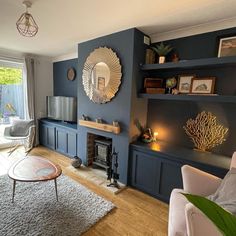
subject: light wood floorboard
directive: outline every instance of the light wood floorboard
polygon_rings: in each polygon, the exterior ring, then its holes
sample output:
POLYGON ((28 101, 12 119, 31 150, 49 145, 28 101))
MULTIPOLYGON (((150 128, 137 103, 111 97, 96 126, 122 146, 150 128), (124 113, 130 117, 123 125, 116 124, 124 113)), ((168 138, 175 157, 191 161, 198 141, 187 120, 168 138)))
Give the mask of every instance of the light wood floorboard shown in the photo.
MULTIPOLYGON (((150 236, 163 236, 167 235, 168 215, 168 205, 139 191, 128 187, 120 193, 116 195, 96 185, 91 182, 80 177, 67 169, 71 162, 69 158, 43 147, 37 147, 31 151, 30 155, 35 155, 42 156, 60 165, 64 174, 79 182, 80 183, 99 195, 112 202, 116 205, 116 208, 113 210, 85 233, 84 236, 117 236, 122 235, 137 236, 141 235, 150 236)), ((22 147, 9 157, 8 156, 5 150, 0 150, 0 175, 6 174, 9 167, 16 161, 22 157, 23 149, 22 147)))

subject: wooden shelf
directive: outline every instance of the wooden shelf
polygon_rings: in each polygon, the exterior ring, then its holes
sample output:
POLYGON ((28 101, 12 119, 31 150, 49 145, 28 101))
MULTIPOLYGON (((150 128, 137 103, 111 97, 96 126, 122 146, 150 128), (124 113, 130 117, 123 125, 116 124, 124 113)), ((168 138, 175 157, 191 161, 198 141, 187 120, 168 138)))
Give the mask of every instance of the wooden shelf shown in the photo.
POLYGON ((154 99, 161 100, 167 100, 186 101, 190 101, 209 102, 214 102, 231 103, 236 103, 236 96, 232 96, 214 95, 180 95, 162 94, 153 94, 139 93, 138 96, 140 98, 154 99))
POLYGON ((109 124, 99 123, 93 121, 79 120, 79 125, 95 129, 100 130, 107 132, 110 132, 115 134, 119 134, 120 132, 120 127, 118 126, 114 126, 109 124))
POLYGON ((177 62, 169 62, 161 64, 145 64, 141 66, 141 69, 144 71, 155 70, 159 70, 184 69, 188 69, 207 68, 211 68, 225 66, 227 65, 230 66, 236 65, 236 56, 230 56, 232 57, 210 58, 199 59, 189 60, 184 60, 177 62))

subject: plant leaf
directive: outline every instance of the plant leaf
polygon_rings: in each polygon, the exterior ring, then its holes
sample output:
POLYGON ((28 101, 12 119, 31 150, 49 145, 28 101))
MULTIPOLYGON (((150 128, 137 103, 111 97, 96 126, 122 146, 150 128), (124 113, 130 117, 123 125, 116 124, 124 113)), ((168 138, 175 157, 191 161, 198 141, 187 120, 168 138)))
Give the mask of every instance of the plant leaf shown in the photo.
POLYGON ((166 56, 173 48, 168 45, 165 46, 163 42, 162 42, 158 45, 154 45, 156 46, 150 47, 160 56, 166 56))
POLYGON ((204 197, 199 196, 195 195, 182 193, 188 200, 190 202, 204 213, 215 225, 225 236, 229 236, 236 235, 236 217, 229 212, 225 210, 221 207, 215 203, 204 197))

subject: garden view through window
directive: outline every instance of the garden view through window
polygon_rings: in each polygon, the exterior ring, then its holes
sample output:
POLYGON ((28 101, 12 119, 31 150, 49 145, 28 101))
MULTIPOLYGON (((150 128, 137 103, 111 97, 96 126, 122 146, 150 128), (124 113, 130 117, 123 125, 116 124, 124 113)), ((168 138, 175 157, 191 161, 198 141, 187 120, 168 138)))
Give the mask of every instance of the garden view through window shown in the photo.
POLYGON ((4 146, 4 144, 8 143, 7 140, 4 140, 3 135, 5 127, 10 125, 14 119, 24 119, 24 100, 23 77, 23 63, 19 63, 3 62, 0 61, 0 147, 4 146))

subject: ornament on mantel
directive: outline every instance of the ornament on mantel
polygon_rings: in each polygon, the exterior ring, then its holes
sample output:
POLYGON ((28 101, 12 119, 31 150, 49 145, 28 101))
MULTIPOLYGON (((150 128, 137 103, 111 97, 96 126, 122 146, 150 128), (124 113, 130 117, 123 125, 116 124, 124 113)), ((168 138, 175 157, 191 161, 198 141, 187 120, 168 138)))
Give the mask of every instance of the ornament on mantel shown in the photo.
POLYGON ((185 126, 183 127, 186 133, 190 138, 194 144, 194 145, 198 150, 205 151, 209 150, 215 147, 216 146, 221 144, 226 140, 225 137, 228 132, 228 128, 226 128, 223 126, 219 124, 217 124, 217 118, 213 114, 209 112, 204 111, 200 113, 199 113, 195 119, 190 119, 187 121, 185 126))

